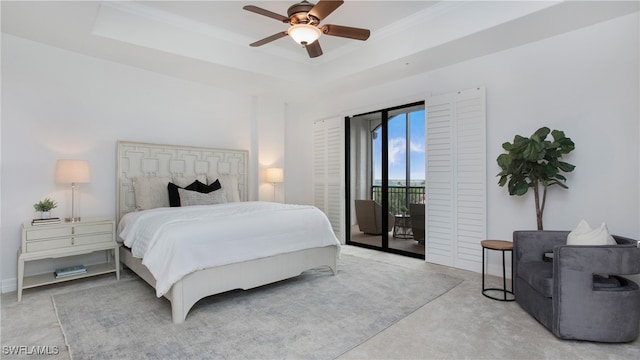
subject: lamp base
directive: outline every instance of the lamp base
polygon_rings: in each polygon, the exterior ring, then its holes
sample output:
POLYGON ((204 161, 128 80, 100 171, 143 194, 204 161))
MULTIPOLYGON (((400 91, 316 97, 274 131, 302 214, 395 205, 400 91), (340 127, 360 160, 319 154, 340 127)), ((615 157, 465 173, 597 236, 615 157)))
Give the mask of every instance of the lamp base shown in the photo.
POLYGON ((68 222, 80 222, 81 220, 81 218, 79 217, 72 217, 68 218, 65 218, 65 221, 68 222))

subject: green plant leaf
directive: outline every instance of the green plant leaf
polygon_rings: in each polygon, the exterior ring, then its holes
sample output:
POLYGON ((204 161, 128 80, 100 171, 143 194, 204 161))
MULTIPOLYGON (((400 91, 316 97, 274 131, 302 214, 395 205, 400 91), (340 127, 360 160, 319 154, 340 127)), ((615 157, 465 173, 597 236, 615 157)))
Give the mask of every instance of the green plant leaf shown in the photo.
POLYGON ((514 142, 509 150, 509 152, 512 156, 517 157, 520 155, 523 150, 527 145, 530 139, 522 138, 516 141, 514 139, 514 142))
POLYGON ((529 186, 527 182, 525 181, 520 181, 516 183, 513 190, 514 195, 521 196, 527 193, 529 186))
POLYGON ((549 163, 544 166, 544 174, 546 177, 547 178, 552 178, 556 176, 559 172, 558 168, 552 164, 550 163, 549 163))
POLYGON ((497 162, 501 169, 503 169, 503 170, 508 168, 510 163, 511 163, 511 158, 509 154, 504 153, 500 155, 499 155, 497 159, 497 162))
POLYGON ((565 134, 563 131, 557 130, 553 130, 551 133, 552 136, 556 142, 562 139, 566 138, 565 134))
POLYGON ((523 157, 526 161, 534 161, 538 160, 538 147, 537 147, 535 142, 534 141, 530 141, 525 148, 522 153, 523 157))
POLYGON ((515 135, 514 138, 513 145, 517 144, 523 141, 527 141, 528 139, 528 138, 520 136, 521 135, 515 135))
POLYGON ((558 164, 558 168, 563 171, 566 172, 571 172, 575 169, 575 165, 570 164, 570 163, 559 161, 558 164))
POLYGON ((550 131, 551 130, 547 127, 540 127, 532 136, 532 137, 535 136, 539 138, 540 139, 546 139, 550 131))
POLYGON ((575 149, 575 145, 571 139, 567 138, 560 140, 560 152, 563 154, 567 154, 574 150, 575 149))

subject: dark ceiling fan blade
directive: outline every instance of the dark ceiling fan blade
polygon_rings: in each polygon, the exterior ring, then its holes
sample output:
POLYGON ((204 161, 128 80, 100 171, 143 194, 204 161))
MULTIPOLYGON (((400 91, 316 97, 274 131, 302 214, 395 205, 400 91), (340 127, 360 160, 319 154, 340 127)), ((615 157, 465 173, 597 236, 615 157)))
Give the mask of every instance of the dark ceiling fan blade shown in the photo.
POLYGON ((321 21, 329 15, 340 6, 345 2, 341 0, 335 1, 337 0, 320 0, 308 13, 308 17, 313 17, 321 21))
POLYGON ((287 36, 287 32, 285 31, 283 32, 277 33, 263 39, 250 44, 251 47, 257 47, 268 43, 281 38, 287 36))
POLYGON ((243 7, 243 9, 252 12, 265 16, 278 20, 284 23, 289 23, 289 18, 271 11, 255 6, 251 5, 248 5, 243 7))
POLYGON ((329 35, 359 40, 367 40, 370 35, 370 30, 366 29, 335 25, 328 24, 321 27, 321 31, 325 34, 329 35))
POLYGON ((322 55, 323 53, 320 45, 318 40, 317 40, 312 43, 308 45, 305 46, 306 49, 310 58, 314 58, 322 55))

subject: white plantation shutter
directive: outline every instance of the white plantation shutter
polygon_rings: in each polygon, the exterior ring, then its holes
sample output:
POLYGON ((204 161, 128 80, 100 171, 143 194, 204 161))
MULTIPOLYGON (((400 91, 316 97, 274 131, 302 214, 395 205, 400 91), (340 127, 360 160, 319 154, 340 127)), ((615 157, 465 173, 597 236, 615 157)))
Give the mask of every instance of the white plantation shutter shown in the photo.
POLYGON ((453 124, 453 105, 452 96, 444 95, 430 98, 425 102, 426 130, 426 231, 425 253, 427 261, 450 266, 454 264, 452 236, 454 232, 454 225, 453 208, 454 204, 453 189, 453 146, 452 142, 453 124))
POLYGON ((482 263, 482 252, 480 243, 486 236, 486 112, 485 88, 480 88, 459 92, 455 97, 456 123, 456 147, 457 151, 456 166, 456 197, 457 249, 455 267, 478 271, 482 263))
POLYGON ((426 261, 476 271, 480 268, 482 260, 480 241, 486 238, 486 127, 485 88, 477 88, 428 98, 425 103, 426 115, 426 133, 427 210, 426 261))
POLYGON ((327 216, 338 239, 344 243, 344 208, 343 204, 344 170, 344 130, 343 123, 339 117, 335 119, 323 120, 315 122, 313 128, 313 154, 314 159, 313 174, 314 205, 323 211, 327 216))

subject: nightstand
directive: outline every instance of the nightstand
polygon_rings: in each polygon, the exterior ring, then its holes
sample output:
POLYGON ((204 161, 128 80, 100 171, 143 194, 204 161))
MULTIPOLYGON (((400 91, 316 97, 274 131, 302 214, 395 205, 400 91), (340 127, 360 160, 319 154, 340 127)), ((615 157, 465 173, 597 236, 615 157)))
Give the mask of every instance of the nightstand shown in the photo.
POLYGON ((29 222, 22 224, 21 239, 21 247, 18 253, 18 301, 20 303, 23 289, 52 284, 86 277, 115 272, 117 281, 120 277, 119 256, 119 246, 115 240, 115 222, 107 218, 84 218, 77 222, 64 222, 57 224, 49 224, 33 225, 29 222), (106 251, 107 263, 87 266, 87 273, 60 278, 56 278, 53 270, 49 273, 24 277, 24 267, 26 262, 48 258, 58 258, 91 253, 97 251, 106 251))

